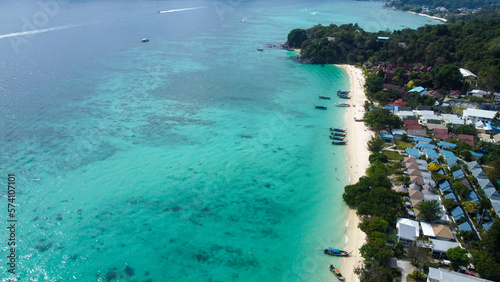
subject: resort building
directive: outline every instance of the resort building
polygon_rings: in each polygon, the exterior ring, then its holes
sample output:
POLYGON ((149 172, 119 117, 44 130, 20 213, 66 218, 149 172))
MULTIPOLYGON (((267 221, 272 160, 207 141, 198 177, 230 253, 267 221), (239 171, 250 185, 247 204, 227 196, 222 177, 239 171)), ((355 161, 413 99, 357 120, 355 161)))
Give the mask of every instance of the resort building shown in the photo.
POLYGON ((396 227, 398 232, 397 236, 398 242, 402 243, 403 244, 410 244, 416 240, 419 236, 419 223, 416 221, 410 219, 404 218, 398 218, 397 221, 396 227))
POLYGON ((498 111, 492 111, 476 109, 467 109, 463 111, 463 117, 467 122, 471 124, 475 124, 480 121, 484 122, 482 123, 491 122, 497 112, 498 111))
POLYGON ((470 71, 466 69, 460 68, 460 72, 465 81, 472 84, 477 85, 476 78, 477 80, 477 76, 470 71))
POLYGON ((429 274, 428 272, 427 282, 454 282, 458 281, 463 282, 472 282, 491 281, 485 279, 479 278, 469 275, 456 272, 446 269, 440 269, 442 268, 437 269, 432 267, 429 267, 429 274))
POLYGON ((443 121, 447 124, 452 124, 453 128, 454 127, 465 124, 465 121, 457 116, 456 114, 442 114, 441 117, 443 121))

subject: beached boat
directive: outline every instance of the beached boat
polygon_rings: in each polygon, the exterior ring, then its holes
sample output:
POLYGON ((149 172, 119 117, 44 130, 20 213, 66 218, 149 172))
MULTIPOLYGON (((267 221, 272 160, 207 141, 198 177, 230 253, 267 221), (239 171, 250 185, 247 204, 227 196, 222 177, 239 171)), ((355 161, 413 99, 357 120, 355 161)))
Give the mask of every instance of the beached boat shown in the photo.
POLYGON ((331 97, 318 95, 320 99, 331 99, 331 97))
POLYGON ((149 42, 149 39, 148 38, 144 38, 140 41, 144 42, 142 43, 149 42))
POLYGON ((342 136, 330 135, 330 139, 339 140, 344 140, 344 137, 342 136))
POLYGON ((348 135, 344 132, 332 132, 331 135, 338 136, 345 136, 348 135))
POLYGON ((257 48, 257 51, 265 51, 261 48, 257 48))
POLYGON ((322 109, 328 109, 326 108, 328 107, 319 105, 315 105, 314 104, 315 108, 322 109))
POLYGON ((324 253, 333 256, 342 256, 344 257, 349 256, 350 252, 344 251, 345 250, 334 249, 330 247, 329 248, 324 250, 324 253))
POLYGON ((338 90, 340 91, 337 91, 338 96, 339 95, 343 94, 346 95, 350 93, 350 91, 342 90, 338 90))
POLYGON ((354 117, 354 119, 357 123, 358 122, 364 121, 364 118, 362 117, 360 118, 354 117))
POLYGON ((335 145, 346 145, 347 143, 347 141, 343 141, 337 140, 339 141, 333 141, 332 144, 335 145))
POLYGON ((342 102, 343 103, 335 103, 336 106, 343 107, 350 107, 350 104, 342 102))
POLYGON ((342 132, 346 132, 346 129, 338 128, 330 128, 330 131, 342 132))
POLYGON ((331 264, 329 268, 332 273, 341 281, 345 281, 345 279, 342 275, 340 271, 332 265, 331 264))
POLYGON ((349 99, 352 97, 345 95, 338 95, 340 98, 345 99, 349 99))

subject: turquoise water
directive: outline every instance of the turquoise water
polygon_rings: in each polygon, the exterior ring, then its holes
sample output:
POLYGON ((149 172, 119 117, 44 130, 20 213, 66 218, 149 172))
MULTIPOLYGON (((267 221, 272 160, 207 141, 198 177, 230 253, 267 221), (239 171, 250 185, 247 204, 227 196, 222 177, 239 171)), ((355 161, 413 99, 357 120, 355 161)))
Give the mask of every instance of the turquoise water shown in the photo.
MULTIPOLYGON (((326 267, 332 263, 340 267, 344 260, 323 255, 322 249, 329 246, 343 246, 345 242, 346 208, 341 199, 342 187, 348 182, 345 148, 332 146, 328 138, 330 126, 345 126, 345 109, 332 107, 336 100, 318 100, 318 95, 334 96, 336 90, 349 88, 348 75, 336 66, 303 65, 290 60, 295 53, 267 47, 267 43, 279 45, 291 29, 318 24, 358 22, 363 28, 375 30, 419 26, 429 22, 426 18, 383 9, 379 3, 349 1, 276 2, 151 1, 147 2, 89 1, 57 2, 57 12, 48 13, 34 1, 0 3, 0 14, 4 24, 0 28, 0 76, 1 174, 15 173, 17 177, 18 260, 17 277, 23 281, 152 281, 327 281, 335 279, 326 267), (26 21, 36 24, 38 33, 17 37, 4 36, 25 30, 26 21), (189 7, 198 9, 160 14, 156 12, 189 7), (313 104, 327 105, 327 111, 314 109, 313 104), (150 37, 150 43, 140 43, 142 37, 150 37)), ((3 254, 0 258, 1 277, 9 277, 3 254)), ((5 223, 6 213, 1 212, 0 217, 5 223)), ((8 238, 3 227, 0 236, 8 238)))

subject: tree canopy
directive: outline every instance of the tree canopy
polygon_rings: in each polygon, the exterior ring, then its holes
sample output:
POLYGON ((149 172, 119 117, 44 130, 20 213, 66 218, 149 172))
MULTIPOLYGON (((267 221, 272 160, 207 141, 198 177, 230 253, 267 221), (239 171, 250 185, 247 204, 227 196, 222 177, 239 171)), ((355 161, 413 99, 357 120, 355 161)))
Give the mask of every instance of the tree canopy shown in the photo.
POLYGON ((427 222, 433 222, 438 221, 441 217, 443 212, 442 212, 439 201, 437 200, 431 200, 429 201, 424 201, 420 203, 417 207, 417 208, 420 212, 420 216, 427 222))
POLYGON ((464 267, 468 265, 470 261, 469 257, 467 255, 467 251, 464 249, 460 247, 456 247, 447 250, 446 255, 450 260, 450 266, 453 270, 457 271, 461 265, 464 267))
POLYGON ((379 131, 383 129, 387 129, 391 130, 395 128, 400 128, 403 124, 402 120, 398 117, 392 114, 390 110, 379 108, 375 108, 365 114, 364 119, 365 124, 369 127, 375 131, 379 131))
POLYGON ((302 29, 293 29, 288 35, 287 45, 291 47, 297 48, 301 48, 302 43, 306 40, 307 40, 307 35, 306 30, 302 29))

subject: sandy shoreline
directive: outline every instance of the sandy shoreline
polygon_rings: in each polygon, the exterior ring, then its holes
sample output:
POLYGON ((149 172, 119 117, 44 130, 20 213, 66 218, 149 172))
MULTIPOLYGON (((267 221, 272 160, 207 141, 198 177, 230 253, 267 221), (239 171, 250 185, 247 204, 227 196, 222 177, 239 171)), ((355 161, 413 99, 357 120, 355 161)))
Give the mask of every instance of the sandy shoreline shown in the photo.
MULTIPOLYGON (((346 70, 350 77, 351 92, 350 93, 351 98, 349 102, 352 106, 348 108, 346 126, 347 124, 348 133, 347 138, 348 142, 347 147, 347 153, 349 169, 350 184, 356 183, 360 177, 364 175, 366 170, 369 166, 369 152, 366 145, 371 136, 371 132, 367 129, 363 122, 356 122, 353 117, 362 117, 363 106, 366 99, 364 91, 364 76, 362 70, 350 65, 338 65, 346 70)), ((349 209, 348 214, 348 219, 349 223, 345 233, 348 240, 344 249, 353 252, 349 257, 345 258, 342 268, 342 272, 347 281, 359 281, 358 277, 354 274, 355 267, 360 266, 363 259, 359 252, 359 248, 364 244, 366 236, 358 227, 360 221, 356 214, 355 210, 349 209)))
POLYGON ((410 11, 408 11, 408 12, 413 14, 422 16, 438 20, 445 22, 447 22, 447 20, 443 18, 429 15, 422 13, 418 13, 410 11))

